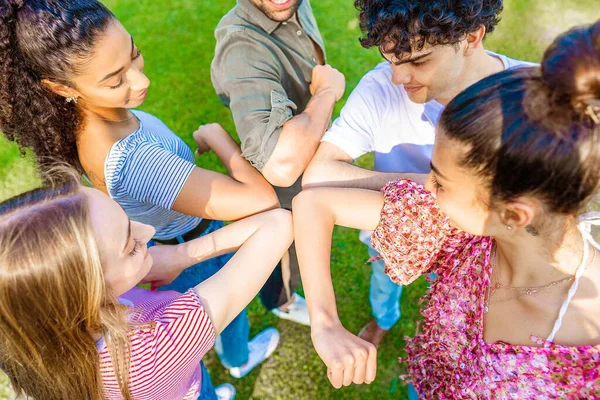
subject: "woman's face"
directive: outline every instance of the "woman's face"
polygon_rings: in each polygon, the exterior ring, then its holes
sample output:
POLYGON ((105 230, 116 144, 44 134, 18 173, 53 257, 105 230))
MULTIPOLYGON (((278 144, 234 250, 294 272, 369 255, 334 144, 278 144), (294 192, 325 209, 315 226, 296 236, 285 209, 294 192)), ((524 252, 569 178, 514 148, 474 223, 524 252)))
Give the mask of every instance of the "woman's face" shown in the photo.
POLYGON ((459 166, 459 161, 465 150, 460 144, 447 138, 443 131, 438 128, 431 162, 432 170, 426 184, 426 189, 435 195, 440 209, 445 213, 456 228, 475 235, 482 236, 490 235, 492 226, 499 221, 495 212, 491 211, 484 200, 487 195, 483 181, 473 173, 459 166))
POLYGON ((132 37, 117 20, 113 20, 108 26, 104 35, 98 39, 88 60, 83 62, 79 66, 79 73, 71 79, 78 98, 78 103, 89 108, 135 108, 141 105, 146 97, 150 81, 143 73, 144 63, 142 54, 135 45, 132 37))
POLYGON ((99 249, 106 284, 109 291, 115 296, 119 296, 132 288, 142 280, 150 270, 153 261, 146 244, 155 235, 155 229, 151 226, 132 221, 128 218, 123 210, 118 204, 103 193, 94 189, 82 188, 89 201, 91 219, 99 249))

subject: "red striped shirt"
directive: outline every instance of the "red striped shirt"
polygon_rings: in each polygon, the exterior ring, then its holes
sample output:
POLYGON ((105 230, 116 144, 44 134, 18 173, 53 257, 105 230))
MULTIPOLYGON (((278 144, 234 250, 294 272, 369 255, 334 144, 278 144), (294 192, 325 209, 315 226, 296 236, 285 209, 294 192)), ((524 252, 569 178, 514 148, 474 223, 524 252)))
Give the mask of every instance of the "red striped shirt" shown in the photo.
MULTIPOLYGON (((129 381, 129 387, 132 397, 137 400, 189 400, 196 400, 200 392, 202 375, 200 365, 201 358, 214 346, 215 332, 212 324, 195 291, 191 289, 184 294, 168 291, 149 291, 139 288, 135 288, 125 294, 120 298, 132 303, 135 308, 130 320, 144 325, 131 331, 130 337, 131 347, 131 365, 129 381)), ((122 399, 108 350, 102 339, 98 344, 100 355, 100 368, 104 386, 106 399, 122 399)))

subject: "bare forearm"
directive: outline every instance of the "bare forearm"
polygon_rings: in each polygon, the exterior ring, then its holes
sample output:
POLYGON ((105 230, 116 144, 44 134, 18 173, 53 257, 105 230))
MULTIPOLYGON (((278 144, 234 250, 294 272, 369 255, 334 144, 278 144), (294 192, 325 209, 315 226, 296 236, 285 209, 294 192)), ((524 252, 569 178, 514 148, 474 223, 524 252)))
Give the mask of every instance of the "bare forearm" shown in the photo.
POLYGON ((313 192, 302 192, 294 199, 293 210, 295 243, 303 285, 312 326, 321 326, 325 324, 339 323, 330 268, 330 253, 334 220, 330 210, 318 198, 313 192))
POLYGON ((373 230, 377 226, 383 202, 383 196, 380 192, 357 189, 326 188, 306 189, 295 197, 293 205, 294 230, 297 253, 312 326, 321 326, 339 323, 335 302, 335 298, 330 269, 330 254, 333 226, 338 225, 352 228, 373 230))
POLYGON ((176 246, 174 258, 181 265, 185 268, 218 256, 234 252, 254 233, 263 215, 259 214, 230 224, 209 234, 176 246))
POLYGON ((346 161, 314 159, 308 168, 303 178, 303 188, 324 187, 337 187, 356 188, 372 190, 379 190, 383 187, 390 181, 398 179, 410 179, 423 184, 428 176, 425 174, 405 173, 397 172, 380 172, 359 167, 346 161))
POLYGON ((254 216, 235 224, 240 224, 235 238, 228 238, 235 231, 223 232, 221 236, 215 238, 215 247, 217 251, 239 248, 229 262, 218 272, 212 277, 196 286, 196 291, 203 302, 211 317, 215 329, 218 333, 227 326, 256 295, 267 279, 292 242, 291 214, 287 211, 279 209, 254 216), (240 247, 239 241, 244 242, 240 247))
POLYGON ((325 91, 314 94, 303 113, 296 116, 284 124, 275 148, 263 170, 263 174, 272 185, 285 187, 292 185, 304 171, 315 153, 324 134, 330 123, 335 102, 335 95, 330 91, 325 91))
POLYGON ((247 160, 242 157, 240 147, 226 131, 219 127, 219 131, 215 131, 212 135, 207 135, 205 140, 213 151, 221 161, 227 170, 229 176, 241 183, 254 184, 265 188, 269 186, 262 176, 247 160))
POLYGON ((285 232, 285 219, 292 221, 285 210, 274 210, 250 217, 238 222, 228 225, 209 234, 178 245, 164 245, 154 246, 149 249, 153 259, 153 266, 145 278, 143 282, 152 282, 158 287, 163 286, 171 282, 184 270, 193 265, 224 254, 235 252, 254 234, 269 221, 273 222, 272 231, 283 230, 282 234, 291 236, 291 227, 285 232), (278 227, 277 218, 284 219, 284 225, 278 227))

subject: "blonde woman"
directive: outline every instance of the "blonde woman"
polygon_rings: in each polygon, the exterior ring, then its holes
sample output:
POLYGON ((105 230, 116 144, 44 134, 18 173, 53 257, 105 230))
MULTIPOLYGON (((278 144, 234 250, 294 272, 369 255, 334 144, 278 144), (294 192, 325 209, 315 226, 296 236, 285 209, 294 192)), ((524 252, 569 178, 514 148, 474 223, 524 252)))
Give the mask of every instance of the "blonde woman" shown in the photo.
POLYGON ((100 191, 82 187, 73 181, 60 186, 39 189, 0 204, 0 365, 10 378, 16 393, 46 400, 119 398, 132 399, 214 399, 209 376, 200 366, 200 360, 212 346, 216 336, 255 296, 292 242, 291 218, 289 212, 279 209, 252 216, 197 239, 175 246, 161 246, 148 249, 146 244, 156 231, 153 227, 130 220, 119 205, 100 191), (238 250, 230 261, 212 277, 183 293, 170 291, 152 292, 135 287, 145 277, 154 281, 170 280, 186 267, 215 256, 238 250), (157 259, 153 266, 153 254, 157 259))
MULTIPOLYGON (((275 192, 265 179, 242 157, 240 148, 224 129, 217 124, 203 125, 193 135, 200 153, 212 150, 227 169, 228 175, 196 167, 191 148, 156 116, 136 109, 143 104, 149 91, 150 79, 144 74, 145 60, 133 37, 110 11, 98 0, 7 0, 0 3, 0 131, 23 147, 33 149, 43 170, 57 159, 84 173, 94 186, 120 204, 131 219, 153 226, 156 230, 152 240, 166 244, 176 244, 211 233, 224 225, 223 220, 234 221, 278 206, 275 192)), ((279 336, 277 329, 268 328, 249 341, 249 321, 243 310, 217 339, 216 349, 220 360, 233 376, 240 378, 269 356, 278 344, 279 336)), ((189 268, 164 289, 184 292, 221 269, 231 256, 224 255, 189 268)))

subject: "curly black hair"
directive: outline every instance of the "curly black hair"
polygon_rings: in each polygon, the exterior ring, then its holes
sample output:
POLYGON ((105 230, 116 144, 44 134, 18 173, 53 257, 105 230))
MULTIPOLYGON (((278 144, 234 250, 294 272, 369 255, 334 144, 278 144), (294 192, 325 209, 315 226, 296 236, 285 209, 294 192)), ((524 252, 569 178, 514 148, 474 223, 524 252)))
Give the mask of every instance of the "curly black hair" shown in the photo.
POLYGON ((78 133, 83 119, 80 111, 74 103, 67 103, 64 97, 54 93, 41 82, 46 79, 73 87, 70 80, 84 61, 88 61, 94 43, 105 31, 108 25, 115 17, 103 4, 94 0, 0 0, 0 129, 9 140, 17 142, 23 153, 27 147, 33 149, 39 161, 42 172, 48 167, 48 160, 56 160, 69 165, 82 173, 76 146, 78 133))
POLYGON ((426 44, 433 45, 454 45, 461 41, 468 34, 484 26, 487 34, 492 32, 500 19, 499 15, 503 8, 503 0, 356 0, 354 4, 360 13, 360 28, 366 35, 359 40, 363 47, 369 48, 377 45, 382 53, 393 53, 399 60, 411 53, 421 51, 426 44))

